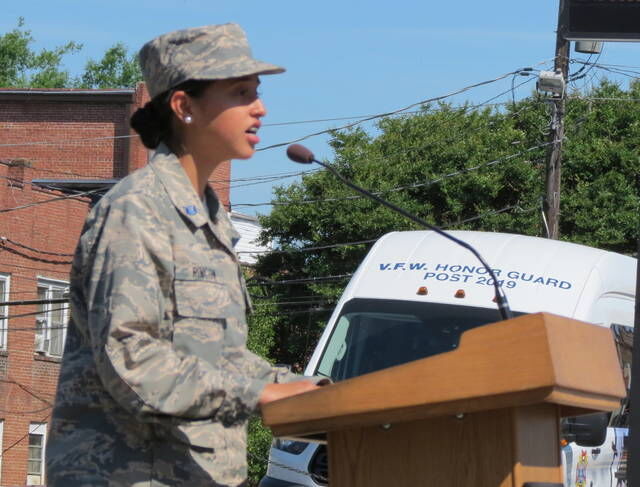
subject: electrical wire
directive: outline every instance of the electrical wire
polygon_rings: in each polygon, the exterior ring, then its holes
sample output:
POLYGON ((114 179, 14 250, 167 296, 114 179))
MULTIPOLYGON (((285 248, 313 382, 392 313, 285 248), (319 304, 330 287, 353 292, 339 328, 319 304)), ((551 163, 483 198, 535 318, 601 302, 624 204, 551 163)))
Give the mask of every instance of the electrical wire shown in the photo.
MULTIPOLYGON (((355 127, 365 122, 397 114, 418 106, 423 106, 428 104, 446 99, 465 92, 475 88, 496 82, 518 73, 523 69, 518 69, 489 80, 482 81, 442 95, 422 100, 411 104, 402 108, 364 118, 360 120, 335 128, 327 129, 310 134, 286 142, 276 143, 256 150, 263 151, 285 146, 308 139, 312 137, 355 127)), ((543 64, 548 61, 544 61, 537 64, 543 64)))
MULTIPOLYGON (((18 445, 27 438, 31 433, 32 432, 28 432, 6 448, 5 447, 2 451, 2 456, 8 451, 12 449, 18 445)), ((38 423, 45 423, 45 421, 49 418, 50 418, 51 414, 50 413, 45 416, 45 417, 41 419, 38 423)))
POLYGON ((73 199, 78 199, 98 192, 102 190, 91 190, 75 195, 71 195, 60 197, 50 199, 31 203, 15 207, 9 208, 0 209, 0 213, 5 213, 19 210, 36 206, 53 202, 58 201, 73 199))
POLYGON ((605 97, 595 97, 575 95, 570 95, 566 100, 574 100, 597 101, 610 101, 633 102, 640 102, 640 98, 627 98, 605 97))
POLYGON ((68 265, 72 264, 72 261, 58 261, 37 257, 31 256, 27 254, 16 249, 12 249, 12 248, 5 245, 0 246, 0 251, 6 251, 14 254, 29 260, 50 264, 59 265, 68 265))
POLYGON ((262 279, 254 281, 255 280, 247 280, 247 287, 269 285, 299 284, 304 283, 326 282, 338 280, 343 280, 350 277, 354 274, 342 274, 342 275, 314 277, 286 280, 274 280, 262 279))
MULTIPOLYGON (((592 66, 598 69, 616 74, 623 75, 634 79, 638 79, 640 75, 640 71, 630 70, 615 68, 608 67, 602 64, 592 63, 592 66)), ((582 63, 582 61, 578 60, 573 60, 578 63, 582 63)))
MULTIPOLYGON (((522 68, 515 71, 507 73, 492 79, 483 81, 461 88, 450 93, 414 103, 406 107, 388 112, 369 115, 362 115, 346 117, 335 117, 326 119, 322 119, 282 122, 266 124, 263 126, 276 126, 302 124, 330 121, 361 119, 358 123, 399 113, 404 112, 411 108, 424 104, 448 98, 465 92, 475 88, 496 82, 509 77, 513 74, 523 70, 533 70, 533 68, 522 68)), ((6 143, 0 144, 0 148, 5 147, 17 147, 51 145, 67 145, 95 141, 127 139, 138 138, 139 134, 127 134, 129 135, 93 137, 69 139, 69 138, 44 141, 31 141, 16 143, 6 143)), ((535 66, 546 64, 551 60, 546 60, 535 64, 535 66)), ((272 147, 267 147, 260 150, 266 150, 272 147)), ((308 137, 315 135, 311 133, 308 137)))
POLYGON ((265 250, 249 251, 240 251, 236 253, 240 254, 248 253, 255 254, 287 253, 296 252, 307 252, 312 251, 329 249, 348 246, 362 245, 375 242, 382 236, 372 239, 351 242, 339 243, 328 245, 321 246, 303 247, 304 248, 286 250, 282 249, 265 250))
MULTIPOLYGON (((321 246, 314 246, 295 249, 276 249, 257 251, 249 251, 237 252, 240 253, 267 254, 307 252, 321 250, 337 248, 349 246, 364 245, 376 242, 382 235, 376 238, 365 240, 349 242, 339 243, 321 246)), ((441 228, 450 228, 454 226, 476 220, 495 214, 502 213, 514 209, 520 208, 522 214, 523 213, 533 211, 537 208, 522 210, 519 205, 511 205, 498 210, 493 210, 489 212, 474 216, 468 219, 462 220, 455 222, 444 224, 441 228)))
POLYGON ((11 147, 39 146, 54 145, 68 145, 77 143, 90 141, 113 140, 133 138, 140 137, 136 133, 131 135, 97 137, 87 138, 63 139, 59 139, 48 141, 33 141, 17 143, 8 143, 0 144, 0 148, 11 147))
MULTIPOLYGON (((33 270, 44 273, 50 273, 68 276, 69 273, 68 270, 60 270, 49 268, 36 267, 26 266, 20 264, 10 263, 12 264, 0 263, 0 267, 9 267, 10 269, 17 268, 31 270, 33 270)), ((36 281, 40 281, 40 279, 36 278, 22 274, 23 275, 17 275, 22 279, 36 281)))
POLYGON ((538 206, 524 210, 518 205, 511 205, 498 210, 493 210, 486 213, 448 224, 441 226, 445 229, 449 228, 490 216, 502 213, 509 211, 513 209, 518 209, 520 213, 524 213, 533 211, 538 209, 538 206))
MULTIPOLYGON (((404 148, 386 155, 383 157, 371 159, 370 162, 380 162, 396 155, 409 153, 409 152, 423 149, 431 145, 431 142, 428 143, 408 148, 404 148)), ((507 90, 480 104, 464 108, 461 112, 461 115, 469 111, 486 105, 491 101, 513 91, 511 90, 507 90)), ((247 207, 270 206, 279 204, 274 202, 270 202, 268 203, 236 203, 229 205, 232 207, 247 207)), ((509 115, 514 117, 527 108, 528 107, 524 107, 520 110, 509 115)), ((532 81, 531 78, 516 86, 516 88, 532 81)), ((359 199, 363 197, 355 195, 354 196, 345 198, 343 199, 359 199)), ((339 201, 342 199, 333 199, 329 201, 339 201)), ((311 202, 321 201, 319 200, 308 200, 311 202)), ((425 186, 431 183, 424 183, 425 186)), ((420 187, 418 185, 414 187, 420 187)))
MULTIPOLYGON (((28 316, 47 315, 48 313, 52 313, 60 311, 67 311, 71 308, 69 306, 57 308, 41 311, 31 312, 9 315, 5 317, 0 317, 0 319, 9 320, 17 318, 28 317, 28 316)), ((15 329, 13 330, 28 331, 34 328, 26 328, 24 329, 15 329)), ((9 329, 13 329, 10 326, 9 329)))
POLYGON ((5 306, 29 306, 43 304, 55 304, 66 303, 70 300, 67 298, 55 298, 51 299, 42 299, 28 300, 10 301, 6 301, 0 302, 0 307, 5 306))
MULTIPOLYGON (((396 115, 405 115, 406 109, 430 102, 428 99, 424 101, 415 103, 405 108, 386 113, 364 116, 357 124, 378 118, 396 115)), ((84 177, 101 180, 106 178, 91 175, 68 171, 58 171, 53 169, 43 168, 36 166, 32 166, 31 169, 53 173, 70 175, 84 177)), ((494 82, 509 76, 511 73, 492 80, 478 83, 449 94, 431 99, 431 101, 438 101, 482 85, 494 82)), ((53 143, 51 140, 44 142, 27 142, 19 144, 0 144, 0 147, 12 147, 18 145, 36 145, 49 144, 53 143)), ((117 136, 113 137, 92 138, 82 139, 71 139, 71 142, 81 141, 102 140, 111 138, 115 139, 125 137, 134 137, 132 136, 117 136)), ((513 85, 512 89, 496 96, 475 107, 477 107, 488 104, 488 102, 513 90, 513 85)), ((533 68, 523 68, 513 73, 514 77, 518 74, 525 72, 533 71, 533 68)), ((328 133, 335 130, 341 130, 347 126, 329 129, 320 133, 328 133)), ((300 122, 283 122, 282 124, 308 123, 314 121, 302 121, 300 122)), ((287 144, 285 143, 258 149, 263 150, 287 144)), ((362 117, 340 117, 333 120, 360 118, 362 117)), ((303 139, 297 139, 293 142, 321 134, 319 133, 303 137, 303 139)), ((518 87, 531 81, 530 79, 518 85, 518 87)), ((61 143, 68 143, 67 139, 58 141, 61 143)), ((421 113, 421 110, 411 113, 421 113)), ((331 119, 325 119, 330 121, 331 119)))
MULTIPOLYGON (((30 169, 37 171, 88 178, 100 181, 100 180, 109 181, 114 178, 109 177, 97 176, 93 174, 80 173, 71 171, 66 171, 44 168, 40 166, 31 165, 30 169)), ((273 175, 259 176, 248 178, 241 178, 226 180, 209 180, 210 183, 221 183, 245 181, 257 180, 263 178, 279 177, 286 178, 291 177, 293 173, 282 173, 273 175)), ((482 103, 475 105, 470 105, 467 110, 478 108, 485 106, 489 106, 489 102, 511 91, 511 90, 506 91, 497 95, 482 103)), ((422 109, 417 111, 407 112, 397 114, 397 116, 405 116, 413 114, 420 114, 425 112, 422 109)), ((359 117, 341 117, 334 119, 324 119, 328 121, 360 118, 359 117)), ((301 171, 294 174, 301 174, 318 171, 318 168, 306 171, 301 171)), ((285 122, 282 124, 291 124, 312 122, 314 121, 303 121, 299 122, 285 122)), ((0 164, 11 166, 10 162, 0 160, 0 164)), ((495 103, 491 106, 501 106, 507 103, 495 103)), ((516 86, 516 88, 531 81, 530 79, 516 86)), ((23 183, 23 181, 15 178, 10 178, 19 183, 23 183)), ((53 187, 53 190, 59 191, 59 188, 53 187)), ((59 163, 63 163, 67 161, 56 161, 59 163)), ((47 187, 44 185, 39 185, 39 187, 47 187)), ((270 124, 265 124, 262 126, 267 126, 270 124)), ((368 118, 373 115, 367 115, 368 118)), ((102 161, 106 163, 111 161, 102 161)), ((68 162, 71 164, 74 162, 68 162)))
POLYGON ((52 409, 52 406, 44 406, 44 407, 37 409, 24 411, 18 410, 12 410, 4 409, 0 408, 0 413, 3 414, 8 414, 22 416, 34 414, 44 411, 52 409))
POLYGON ((1 382, 10 383, 17 385, 21 389, 36 399, 50 406, 53 406, 53 403, 32 390, 27 386, 18 381, 15 380, 10 377, 4 379, 0 379, 1 382))
POLYGON ((0 242, 5 241, 9 242, 13 245, 35 252, 48 255, 64 257, 73 257, 75 254, 62 253, 52 252, 34 248, 18 242, 8 238, 9 237, 0 236, 0 242))
MULTIPOLYGON (((441 176, 439 178, 428 181, 424 183, 416 183, 409 185, 396 187, 372 193, 379 196, 408 189, 412 189, 429 186, 439 183, 446 179, 464 174, 516 158, 529 152, 554 144, 554 141, 539 144, 526 149, 520 152, 499 158, 468 168, 441 176)), ((276 206, 287 206, 303 204, 310 204, 351 200, 362 199, 366 197, 358 195, 351 195, 349 196, 332 198, 314 199, 284 202, 276 201, 265 203, 238 203, 230 205, 234 207, 276 206)))
MULTIPOLYGON (((27 167, 35 172, 42 172, 67 175, 100 180, 108 180, 113 178, 103 177, 69 171, 63 171, 35 166, 33 164, 27 167)), ((13 164, 7 160, 0 160, 0 165, 4 165, 8 167, 13 167, 13 164)), ((104 162, 105 163, 114 163, 110 160, 105 160, 103 161, 91 161, 94 163, 104 162)), ((55 161, 58 163, 63 163, 67 161, 55 161)))
MULTIPOLYGON (((264 279, 247 281, 247 286, 252 287, 268 285, 291 285, 326 282, 342 281, 352 277, 353 273, 328 276, 320 276, 304 278, 283 280, 270 280, 264 279)), ((519 210, 519 213, 527 213, 537 210, 538 206, 533 207, 526 209, 522 209, 520 205, 509 205, 498 210, 494 210, 462 220, 443 225, 441 228, 448 228, 509 211, 515 209, 519 210)), ((59 311, 67 311, 71 307, 63 307, 44 311, 24 313, 4 317, 0 316, 0 321, 7 320, 14 318, 39 315, 43 315, 59 311)), ((311 304, 322 302, 322 300, 313 300, 311 301, 292 301, 261 303, 257 303, 256 306, 290 305, 311 304)), ((35 327, 8 327, 4 328, 0 328, 0 331, 32 331, 42 329, 35 327)), ((65 325, 61 326, 52 326, 46 328, 50 329, 63 329, 68 326, 65 325)), ((5 302, 0 305, 9 306, 16 303, 5 302)), ((59 300, 48 300, 50 302, 59 302, 59 300)), ((253 300, 257 296, 252 296, 253 300)), ((332 298, 326 298, 327 301, 332 298)))

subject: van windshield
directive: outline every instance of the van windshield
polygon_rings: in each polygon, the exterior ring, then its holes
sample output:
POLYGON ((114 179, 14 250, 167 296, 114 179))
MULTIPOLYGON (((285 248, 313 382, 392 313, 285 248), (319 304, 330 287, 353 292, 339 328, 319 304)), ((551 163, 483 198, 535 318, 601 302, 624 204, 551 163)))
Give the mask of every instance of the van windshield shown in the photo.
MULTIPOLYGON (((460 335, 465 331, 486 324, 502 320, 498 309, 456 306, 434 303, 425 303, 406 301, 371 299, 353 299, 345 304, 321 358, 317 373, 329 377, 335 382, 456 349, 459 343, 460 335)), ((523 313, 513 313, 517 316, 523 313)))

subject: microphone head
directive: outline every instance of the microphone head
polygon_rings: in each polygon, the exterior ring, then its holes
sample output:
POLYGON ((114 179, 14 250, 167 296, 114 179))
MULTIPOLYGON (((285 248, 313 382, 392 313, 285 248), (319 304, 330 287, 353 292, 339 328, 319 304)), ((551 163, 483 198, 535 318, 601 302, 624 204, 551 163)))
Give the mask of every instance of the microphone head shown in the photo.
POLYGON ((313 153, 307 148, 302 145, 298 144, 293 144, 288 147, 286 152, 289 159, 295 162, 300 163, 309 164, 313 162, 315 158, 313 153))

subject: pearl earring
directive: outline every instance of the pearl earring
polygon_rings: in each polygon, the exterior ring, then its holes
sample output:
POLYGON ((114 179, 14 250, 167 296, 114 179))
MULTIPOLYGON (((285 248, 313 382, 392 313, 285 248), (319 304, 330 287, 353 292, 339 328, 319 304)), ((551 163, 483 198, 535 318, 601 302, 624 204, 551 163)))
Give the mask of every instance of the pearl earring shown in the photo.
POLYGON ((191 115, 186 115, 184 119, 184 123, 188 124, 192 123, 192 119, 191 115))

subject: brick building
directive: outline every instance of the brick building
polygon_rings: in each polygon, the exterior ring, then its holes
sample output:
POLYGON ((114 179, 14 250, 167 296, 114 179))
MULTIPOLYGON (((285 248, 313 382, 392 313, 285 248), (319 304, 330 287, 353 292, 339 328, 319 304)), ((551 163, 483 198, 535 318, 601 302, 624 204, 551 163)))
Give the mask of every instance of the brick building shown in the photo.
MULTIPOLYGON (((144 86, 140 83, 135 89, 113 90, 37 90, 0 89, 0 240, 0 302, 13 304, 0 306, 0 448, 0 486, 44 485, 44 447, 57 380, 68 312, 64 297, 67 289, 71 258, 84 220, 92 201, 117 180, 146 163, 148 152, 128 126, 129 116, 149 99, 144 86), (44 304, 29 304, 29 301, 49 301, 44 304)), ((211 179, 229 182, 229 163, 217 170, 211 179)), ((228 182, 215 189, 222 202, 229 208, 228 182)))

